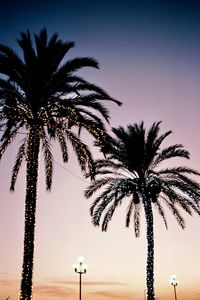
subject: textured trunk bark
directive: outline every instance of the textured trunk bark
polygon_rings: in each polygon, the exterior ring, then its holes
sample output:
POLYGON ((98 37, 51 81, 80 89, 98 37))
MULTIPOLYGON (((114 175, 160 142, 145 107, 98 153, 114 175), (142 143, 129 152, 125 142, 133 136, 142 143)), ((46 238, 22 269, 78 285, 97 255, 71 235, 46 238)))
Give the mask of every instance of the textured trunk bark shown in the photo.
POLYGON ((149 300, 153 300, 155 299, 154 288, 154 240, 153 221, 153 214, 151 205, 151 201, 147 199, 145 199, 144 202, 144 208, 146 221, 147 231, 147 257, 146 276, 146 280, 147 294, 146 299, 149 300))
POLYGON ((39 127, 33 126, 30 131, 28 143, 28 148, 26 178, 26 187, 25 210, 25 220, 24 243, 24 251, 22 271, 21 287, 20 296, 20 300, 31 300, 32 296, 32 282, 33 268, 34 246, 35 227, 36 207, 37 191, 38 169, 38 161, 40 142, 38 128, 39 127))

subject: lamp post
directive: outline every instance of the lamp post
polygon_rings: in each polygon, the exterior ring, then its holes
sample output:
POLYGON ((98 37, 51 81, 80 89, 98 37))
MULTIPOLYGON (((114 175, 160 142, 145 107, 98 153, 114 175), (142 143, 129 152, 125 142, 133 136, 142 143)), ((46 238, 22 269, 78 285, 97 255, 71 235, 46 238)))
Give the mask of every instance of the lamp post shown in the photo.
POLYGON ((170 280, 171 285, 174 287, 174 296, 175 300, 177 300, 176 286, 178 285, 178 281, 176 277, 176 275, 171 275, 170 280))
POLYGON ((75 272, 79 274, 79 300, 81 300, 81 293, 82 277, 81 279, 82 274, 85 274, 88 268, 88 265, 83 263, 84 259, 84 257, 80 256, 79 258, 78 256, 77 263, 73 264, 73 269, 74 267, 75 272))

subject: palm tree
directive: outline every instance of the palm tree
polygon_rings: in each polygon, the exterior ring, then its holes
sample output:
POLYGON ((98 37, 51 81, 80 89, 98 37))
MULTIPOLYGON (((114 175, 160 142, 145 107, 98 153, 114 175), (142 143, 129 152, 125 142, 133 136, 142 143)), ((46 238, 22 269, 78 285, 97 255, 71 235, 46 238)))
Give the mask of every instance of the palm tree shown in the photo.
POLYGON ((86 144, 82 142, 79 135, 82 128, 91 134, 99 144, 104 140, 104 121, 109 121, 109 112, 102 102, 106 100, 122 104, 110 97, 104 90, 76 75, 76 71, 84 67, 98 68, 98 63, 95 59, 88 57, 79 57, 69 60, 65 59, 66 54, 74 46, 74 42, 62 42, 56 33, 48 39, 47 30, 44 29, 32 39, 29 31, 21 33, 20 37, 17 41, 23 55, 22 58, 8 46, 0 44, 0 128, 3 132, 1 137, 0 154, 0 159, 7 148, 16 137, 19 132, 25 133, 24 137, 18 151, 13 169, 10 190, 14 190, 17 177, 22 161, 26 160, 26 185, 24 250, 20 299, 30 300, 32 293, 32 280, 36 207, 38 172, 38 157, 41 149, 44 154, 46 181, 46 187, 49 191, 52 183, 53 163, 50 140, 53 139, 57 140, 61 148, 63 161, 68 162, 68 142, 72 144, 82 171, 90 170, 93 174, 93 158, 86 144))
POLYGON ((160 148, 162 142, 171 132, 171 130, 159 136, 160 122, 155 122, 147 133, 142 122, 139 124, 129 125, 126 130, 122 127, 112 129, 115 136, 110 138, 110 143, 103 148, 106 153, 106 158, 97 160, 95 164, 97 176, 85 192, 86 198, 91 198, 98 190, 98 194, 91 205, 90 212, 94 226, 101 226, 102 231, 107 231, 108 223, 110 222, 117 207, 121 205, 123 201, 128 201, 126 216, 126 227, 129 227, 132 220, 134 227, 135 236, 139 238, 140 230, 140 211, 143 206, 146 221, 147 251, 146 282, 147 290, 147 299, 151 300, 155 299, 154 290, 154 248, 153 207, 155 207, 167 227, 167 221, 163 206, 164 203, 172 213, 181 227, 185 228, 185 222, 178 209, 181 208, 186 212, 191 215, 193 211, 200 216, 200 209, 198 203, 200 199, 200 186, 191 176, 200 175, 200 173, 188 167, 160 167, 160 164, 171 158, 179 157, 189 159, 189 152, 185 150, 181 144, 177 144, 161 149, 160 148))

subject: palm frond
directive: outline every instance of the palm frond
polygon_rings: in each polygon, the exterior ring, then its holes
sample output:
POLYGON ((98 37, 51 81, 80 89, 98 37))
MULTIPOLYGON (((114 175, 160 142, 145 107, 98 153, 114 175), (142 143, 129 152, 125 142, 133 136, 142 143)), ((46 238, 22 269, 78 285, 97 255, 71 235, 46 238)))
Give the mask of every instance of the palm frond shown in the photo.
POLYGON ((39 35, 34 34, 35 43, 37 54, 38 57, 42 57, 44 54, 47 47, 47 40, 48 40, 47 36, 47 32, 46 28, 45 28, 40 31, 39 35))
MULTIPOLYGON (((81 114, 83 115, 83 114, 90 117, 93 120, 97 120, 100 125, 101 123, 99 119, 95 114, 90 111, 89 110, 89 109, 93 109, 95 112, 99 112, 104 119, 109 123, 109 114, 108 109, 96 100, 95 99, 95 94, 92 94, 93 100, 91 101, 87 101, 87 99, 84 99, 84 101, 79 101, 77 104, 77 100, 75 103, 77 107, 78 105, 81 114)), ((103 128, 103 123, 102 126, 103 128)), ((86 98, 85 96, 84 98, 86 98)), ((83 100, 82 98, 81 100, 83 100)))
POLYGON ((196 213, 199 215, 200 215, 200 210, 199 203, 197 203, 199 202, 195 203, 191 200, 190 199, 186 199, 184 200, 187 205, 196 213))
POLYGON ((11 181, 10 190, 13 191, 14 191, 15 185, 19 171, 20 168, 24 157, 25 157, 27 144, 27 140, 28 139, 24 138, 21 146, 19 147, 18 154, 17 154, 15 163, 13 167, 11 181))
MULTIPOLYGON (((159 214, 162 218, 164 222, 166 229, 168 229, 167 222, 167 221, 164 210, 160 202, 159 201, 158 199, 154 204, 156 208, 157 209, 159 214)), ((166 202, 167 200, 162 196, 160 197, 163 199, 165 199, 166 202)))
POLYGON ((145 138, 145 130, 143 125, 143 121, 139 124, 129 125, 128 124, 127 131, 122 127, 115 128, 111 129, 116 136, 118 141, 118 143, 116 143, 116 147, 112 153, 112 158, 117 160, 124 164, 124 165, 130 172, 134 172, 134 171, 142 173, 144 173, 144 163, 143 165, 144 160, 145 138))
POLYGON ((170 159, 176 157, 180 157, 189 159, 189 152, 187 150, 183 149, 183 145, 181 144, 176 144, 172 146, 170 146, 168 147, 163 149, 157 156, 154 161, 153 165, 154 167, 158 165, 160 163, 166 160, 166 159, 170 159))
POLYGON ((145 169, 146 169, 150 168, 156 155, 158 152, 160 145, 166 137, 172 133, 172 131, 169 131, 159 136, 160 126, 161 122, 154 122, 150 129, 149 130, 146 137, 145 148, 144 163, 145 169))
POLYGON ((200 200, 200 190, 192 186, 187 185, 179 180, 177 179, 171 179, 163 181, 163 184, 167 186, 167 189, 164 190, 166 194, 169 193, 171 193, 173 187, 173 191, 175 188, 178 192, 174 194, 175 199, 177 198, 178 200, 177 196, 182 195, 184 195, 191 199, 195 202, 199 202, 200 200))
POLYGON ((114 99, 100 87, 83 79, 74 73, 86 67, 99 68, 98 62, 94 58, 88 57, 79 57, 68 60, 65 56, 74 45, 74 42, 64 42, 55 34, 49 38, 45 27, 36 35, 31 36, 29 30, 22 32, 17 42, 22 51, 21 57, 9 47, 0 44, 0 128, 2 132, 0 142, 0 158, 22 127, 27 140, 19 149, 13 169, 11 181, 11 190, 14 189, 16 180, 23 158, 27 155, 26 166, 27 175, 26 186, 26 208, 23 267, 20 298, 32 298, 32 273, 33 251, 27 255, 28 249, 25 245, 34 245, 35 209, 37 194, 38 169, 39 165, 38 159, 41 145, 44 156, 46 187, 49 191, 52 185, 53 163, 50 141, 53 139, 58 140, 62 153, 64 162, 68 162, 68 142, 71 143, 76 155, 82 171, 89 174, 91 179, 94 179, 95 171, 93 157, 88 147, 72 129, 78 130, 85 129, 102 149, 106 138, 106 129, 103 121, 109 121, 109 111, 102 103, 109 101, 121 105, 120 101, 114 99))
POLYGON ((61 149, 63 160, 63 162, 68 162, 68 150, 67 145, 63 131, 57 128, 56 132, 58 139, 61 149))
POLYGON ((146 140, 145 144, 147 153, 149 151, 147 150, 152 150, 153 147, 157 146, 157 142, 155 146, 155 142, 157 139, 160 128, 160 126, 161 122, 154 122, 148 131, 146 136, 146 140))
POLYGON ((134 228, 135 236, 138 237, 140 236, 140 204, 136 204, 134 207, 134 214, 133 218, 134 228))
POLYGON ((116 178, 106 177, 103 178, 98 180, 93 181, 90 186, 86 189, 84 194, 87 199, 91 197, 95 192, 105 186, 110 184, 114 184, 116 182, 116 178))
POLYGON ((10 47, 0 44, 0 73, 5 75, 9 77, 10 81, 17 83, 23 90, 24 86, 24 82, 26 82, 26 77, 25 75, 26 73, 24 64, 16 52, 11 49, 10 47))
POLYGON ((165 192, 168 198, 168 200, 164 197, 162 195, 162 199, 163 199, 168 202, 170 201, 172 205, 176 205, 175 204, 179 206, 186 212, 191 215, 192 215, 192 208, 195 212, 195 208, 194 210, 193 206, 196 207, 194 202, 192 206, 191 203, 192 201, 182 195, 179 195, 176 190, 175 192, 173 189, 168 189, 167 193, 165 192))
POLYGON ((127 208, 126 221, 126 227, 128 228, 130 224, 131 216, 134 208, 134 204, 132 200, 127 208))
POLYGON ((72 73, 84 67, 88 67, 99 68, 99 66, 98 61, 91 57, 76 57, 76 58, 69 60, 60 68, 59 72, 61 72, 65 74, 72 73))
POLYGON ((30 72, 30 70, 29 68, 34 68, 34 64, 36 67, 37 63, 36 54, 34 49, 31 37, 30 32, 28 29, 27 32, 21 32, 21 38, 17 40, 17 41, 19 45, 23 51, 24 56, 24 60, 30 72))
POLYGON ((44 154, 45 173, 46 185, 46 189, 49 190, 51 189, 52 182, 53 168, 53 157, 51 152, 50 141, 45 137, 42 141, 42 143, 44 154))
POLYGON ((200 184, 198 183, 194 180, 180 173, 175 173, 177 174, 173 174, 172 178, 175 177, 175 178, 177 177, 183 184, 187 185, 187 188, 191 188, 197 190, 199 190, 200 193, 200 184))
MULTIPOLYGON (((16 136, 18 132, 19 127, 14 128, 16 129, 11 130, 11 128, 6 128, 6 129, 1 138, 2 143, 0 147, 0 159, 1 159, 3 154, 7 148, 14 139, 16 136)), ((13 126, 8 126, 11 127, 13 126)))
POLYGON ((183 230, 185 227, 185 222, 183 218, 180 214, 178 210, 174 205, 167 201, 164 203, 166 203, 171 212, 172 212, 178 223, 181 227, 183 230))
POLYGON ((64 58, 68 51, 75 46, 75 43, 73 41, 69 41, 63 42, 62 40, 58 39, 58 33, 57 35, 56 33, 52 35, 47 46, 47 51, 49 59, 49 60, 53 61, 51 72, 54 73, 57 71, 59 66, 61 62, 64 58))
POLYGON ((108 225, 109 221, 110 222, 115 211, 118 206, 121 205, 123 197, 123 195, 118 195, 118 197, 115 197, 115 199, 112 205, 109 207, 104 215, 101 228, 103 232, 104 231, 107 231, 108 225))
POLYGON ((198 172, 198 171, 188 167, 184 167, 180 166, 182 167, 178 167, 168 168, 162 169, 158 171, 157 170, 157 174, 173 174, 184 173, 200 176, 200 172, 198 172))
POLYGON ((115 161, 110 159, 110 156, 109 158, 101 159, 99 159, 95 160, 95 167, 97 171, 98 169, 98 172, 102 170, 102 169, 106 169, 113 170, 113 174, 114 173, 118 170, 122 168, 123 168, 125 167, 121 164, 123 163, 117 162, 115 161))
POLYGON ((192 208, 189 204, 188 206, 188 202, 179 201, 178 204, 184 211, 190 215, 192 215, 192 208))
POLYGON ((100 203, 103 203, 105 207, 115 198, 115 188, 113 188, 113 184, 110 184, 105 187, 105 188, 101 193, 93 202, 90 208, 90 215, 93 216, 95 210, 99 210, 96 208, 102 204, 100 203), (114 198, 112 200, 112 197, 114 194, 114 198), (112 196, 110 196, 111 194, 112 196))
POLYGON ((110 191, 108 187, 107 191, 109 191, 109 193, 106 193, 106 191, 101 194, 101 199, 99 196, 91 206, 90 209, 90 214, 92 218, 92 222, 95 226, 99 226, 100 225, 100 221, 102 214, 105 209, 109 204, 109 203, 113 201, 112 194, 113 194, 113 190, 111 194, 110 193, 109 195, 110 191))
POLYGON ((90 170, 90 175, 94 174, 94 164, 93 160, 92 155, 89 150, 87 146, 81 140, 75 136, 75 134, 71 132, 72 131, 66 129, 65 132, 72 145, 77 157, 81 170, 86 172, 88 167, 88 170, 90 170))
POLYGON ((172 131, 170 130, 160 136, 158 136, 155 140, 155 146, 158 150, 160 146, 164 139, 172 133, 172 131))
POLYGON ((95 123, 90 121, 91 120, 85 120, 83 124, 82 125, 87 131, 88 132, 94 137, 96 142, 100 147, 104 145, 104 141, 106 140, 106 136, 104 128, 102 128, 95 123))

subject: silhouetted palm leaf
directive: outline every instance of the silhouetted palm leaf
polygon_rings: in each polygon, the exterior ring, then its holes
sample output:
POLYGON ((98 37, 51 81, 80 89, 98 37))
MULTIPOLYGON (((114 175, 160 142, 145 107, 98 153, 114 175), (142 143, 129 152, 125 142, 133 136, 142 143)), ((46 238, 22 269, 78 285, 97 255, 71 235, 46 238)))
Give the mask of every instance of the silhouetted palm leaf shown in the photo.
POLYGON ((154 273, 153 269, 154 259, 153 209, 154 206, 167 228, 167 221, 163 206, 167 206, 170 211, 174 216, 180 226, 184 229, 185 225, 184 220, 180 213, 180 209, 190 215, 194 212, 200 215, 200 209, 199 205, 200 197, 200 186, 193 177, 200 176, 199 172, 188 167, 159 168, 160 164, 165 162, 166 160, 178 157, 189 159, 189 152, 183 148, 183 145, 177 144, 161 149, 160 148, 163 141, 171 132, 171 130, 159 136, 160 126, 160 122, 155 122, 147 133, 144 127, 143 121, 140 124, 128 125, 127 129, 120 126, 119 128, 113 128, 114 137, 107 138, 107 144, 105 148, 106 158, 97 160, 95 163, 96 175, 95 179, 85 191, 86 198, 93 197, 97 191, 99 196, 95 198, 91 206, 90 211, 92 222, 95 226, 101 226, 102 231, 106 231, 116 209, 122 202, 128 202, 126 216, 126 228, 133 222, 136 238, 140 233, 140 211, 142 207, 144 208, 147 230, 147 270, 146 274, 147 294, 147 300, 151 300, 155 299, 154 292, 154 273))
POLYGON ((68 161, 68 143, 72 144, 82 171, 94 174, 94 165, 92 156, 88 147, 80 138, 80 133, 83 128, 96 139, 97 144, 102 146, 106 138, 104 123, 109 121, 109 112, 105 105, 108 100, 121 106, 119 101, 114 99, 100 87, 83 79, 74 72, 86 67, 99 68, 97 61, 91 57, 78 57, 63 61, 68 53, 74 46, 74 42, 62 42, 55 33, 49 40, 46 28, 32 38, 29 30, 21 33, 20 37, 17 41, 21 51, 22 57, 9 47, 0 44, 0 126, 3 133, 0 140, 0 159, 7 148, 16 137, 21 128, 26 137, 19 149, 12 173, 11 190, 14 190, 18 173, 24 158, 26 159, 26 192, 25 221, 24 252, 20 299, 31 300, 32 288, 33 254, 34 244, 36 202, 38 173, 38 156, 41 149, 44 156, 46 182, 46 189, 51 190, 53 170, 53 158, 51 150, 51 139, 57 140, 61 149, 64 163, 68 161))

